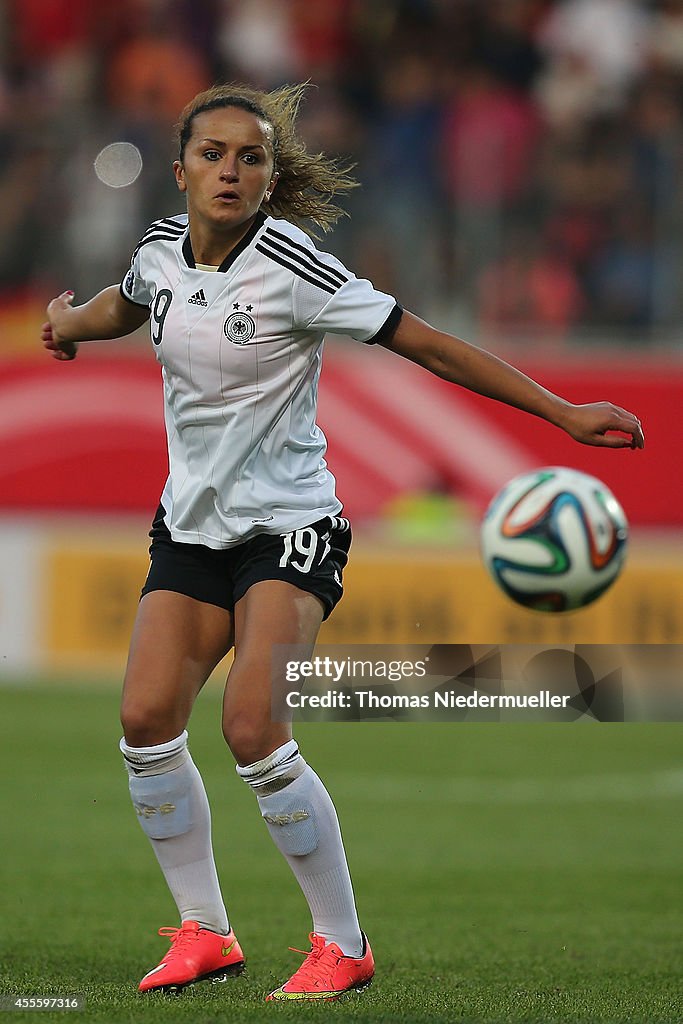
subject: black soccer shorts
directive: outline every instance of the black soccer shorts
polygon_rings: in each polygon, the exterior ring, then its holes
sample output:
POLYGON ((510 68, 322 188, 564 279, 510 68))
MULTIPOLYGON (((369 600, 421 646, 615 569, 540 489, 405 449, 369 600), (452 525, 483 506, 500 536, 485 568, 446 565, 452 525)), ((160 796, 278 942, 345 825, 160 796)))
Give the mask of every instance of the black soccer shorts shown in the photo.
POLYGON ((189 544, 174 541, 164 521, 165 511, 160 504, 151 528, 150 568, 140 596, 156 590, 172 591, 232 611, 236 603, 254 583, 269 580, 282 580, 317 596, 324 604, 324 620, 328 617, 343 594, 343 570, 347 562, 352 536, 349 521, 343 518, 328 516, 308 526, 280 535, 261 534, 234 547, 218 550, 199 544, 189 544))

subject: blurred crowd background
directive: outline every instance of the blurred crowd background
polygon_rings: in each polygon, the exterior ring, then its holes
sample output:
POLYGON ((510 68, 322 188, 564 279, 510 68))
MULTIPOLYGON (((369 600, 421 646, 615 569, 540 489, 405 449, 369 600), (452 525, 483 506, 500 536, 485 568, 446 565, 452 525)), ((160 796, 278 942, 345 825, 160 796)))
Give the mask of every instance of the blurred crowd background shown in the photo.
POLYGON ((173 177, 173 126, 185 102, 214 82, 243 81, 267 89, 289 82, 311 81, 299 124, 308 145, 354 163, 361 187, 343 199, 349 214, 321 244, 430 322, 497 351, 570 401, 609 399, 641 416, 648 441, 646 452, 615 453, 580 445, 545 423, 446 383, 377 348, 332 338, 326 349, 318 419, 329 441, 330 464, 356 535, 347 595, 326 636, 336 642, 492 642, 679 643, 683 638, 682 511, 675 429, 683 392, 683 349, 679 343, 683 288, 683 0, 0 0, 0 564, 0 680, 8 673, 121 671, 146 564, 146 532, 167 472, 158 370, 144 329, 133 340, 89 347, 74 364, 47 359, 38 339, 48 299, 71 287, 78 303, 124 276, 137 240, 152 220, 184 211, 173 177), (628 571, 603 601, 575 617, 535 616, 511 605, 486 576, 476 550, 478 523, 489 500, 513 475, 546 465, 568 465, 599 477, 618 495, 633 529, 628 571), (98 156, 114 142, 135 145, 143 158, 140 176, 124 187, 109 187, 98 156))
POLYGON ((70 286, 83 296, 121 277, 136 241, 151 219, 183 211, 171 172, 173 123, 186 100, 215 81, 242 80, 266 88, 309 78, 313 84, 300 118, 308 145, 350 159, 363 186, 345 201, 349 214, 325 246, 417 312, 492 343, 522 341, 557 349, 595 340, 635 346, 675 345, 681 316, 683 120, 683 0, 209 0, 6 0, 0 7, 0 308, 27 293, 40 298, 70 286), (129 188, 109 189, 93 174, 94 157, 110 141, 133 142, 143 154, 143 173, 129 188))

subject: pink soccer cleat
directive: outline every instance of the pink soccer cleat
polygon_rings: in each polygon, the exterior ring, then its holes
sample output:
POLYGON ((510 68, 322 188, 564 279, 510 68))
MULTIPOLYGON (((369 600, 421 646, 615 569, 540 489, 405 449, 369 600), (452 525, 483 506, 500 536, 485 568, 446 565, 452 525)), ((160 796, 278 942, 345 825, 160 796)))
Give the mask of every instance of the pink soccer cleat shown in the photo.
POLYGON ((282 986, 269 994, 266 1001, 277 1000, 335 1000, 345 993, 352 991, 360 992, 370 984, 374 973, 374 960, 367 938, 363 935, 364 951, 362 956, 358 958, 346 956, 334 942, 326 942, 322 936, 312 933, 309 937, 312 945, 311 951, 307 954, 299 950, 293 951, 304 953, 306 958, 294 975, 282 986))
POLYGON ((166 991, 178 992, 191 983, 206 979, 223 980, 228 976, 239 974, 243 971, 245 963, 242 951, 232 931, 224 936, 203 928, 196 921, 184 921, 180 928, 159 928, 159 935, 171 937, 171 947, 158 965, 146 974, 139 984, 139 992, 166 991))

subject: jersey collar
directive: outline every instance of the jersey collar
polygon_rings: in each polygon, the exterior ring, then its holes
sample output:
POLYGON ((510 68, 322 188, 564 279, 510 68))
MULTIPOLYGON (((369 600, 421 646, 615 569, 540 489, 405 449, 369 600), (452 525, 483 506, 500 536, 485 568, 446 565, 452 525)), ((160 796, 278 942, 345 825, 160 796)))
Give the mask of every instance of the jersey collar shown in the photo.
MULTIPOLYGON (((266 220, 266 214, 259 210, 252 225, 248 231, 240 241, 229 253, 218 268, 218 272, 227 272, 236 260, 252 242, 266 220)), ((189 229, 182 246, 182 250, 185 261, 189 268, 196 269, 196 265, 190 239, 189 229)))

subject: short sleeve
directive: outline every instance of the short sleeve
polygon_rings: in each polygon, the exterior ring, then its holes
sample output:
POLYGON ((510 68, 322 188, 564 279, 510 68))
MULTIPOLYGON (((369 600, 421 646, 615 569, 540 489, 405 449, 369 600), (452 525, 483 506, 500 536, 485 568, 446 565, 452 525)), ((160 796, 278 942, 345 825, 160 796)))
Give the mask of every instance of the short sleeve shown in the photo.
POLYGON ((375 289, 371 282, 349 275, 343 283, 326 291, 301 279, 297 279, 294 291, 294 305, 295 319, 308 329, 347 335, 361 342, 374 343, 390 336, 397 326, 403 311, 392 296, 375 289))
POLYGON ((120 292, 124 299, 135 305, 148 308, 153 297, 148 286, 143 277, 140 263, 141 253, 138 249, 133 256, 130 267, 120 285, 120 292))

